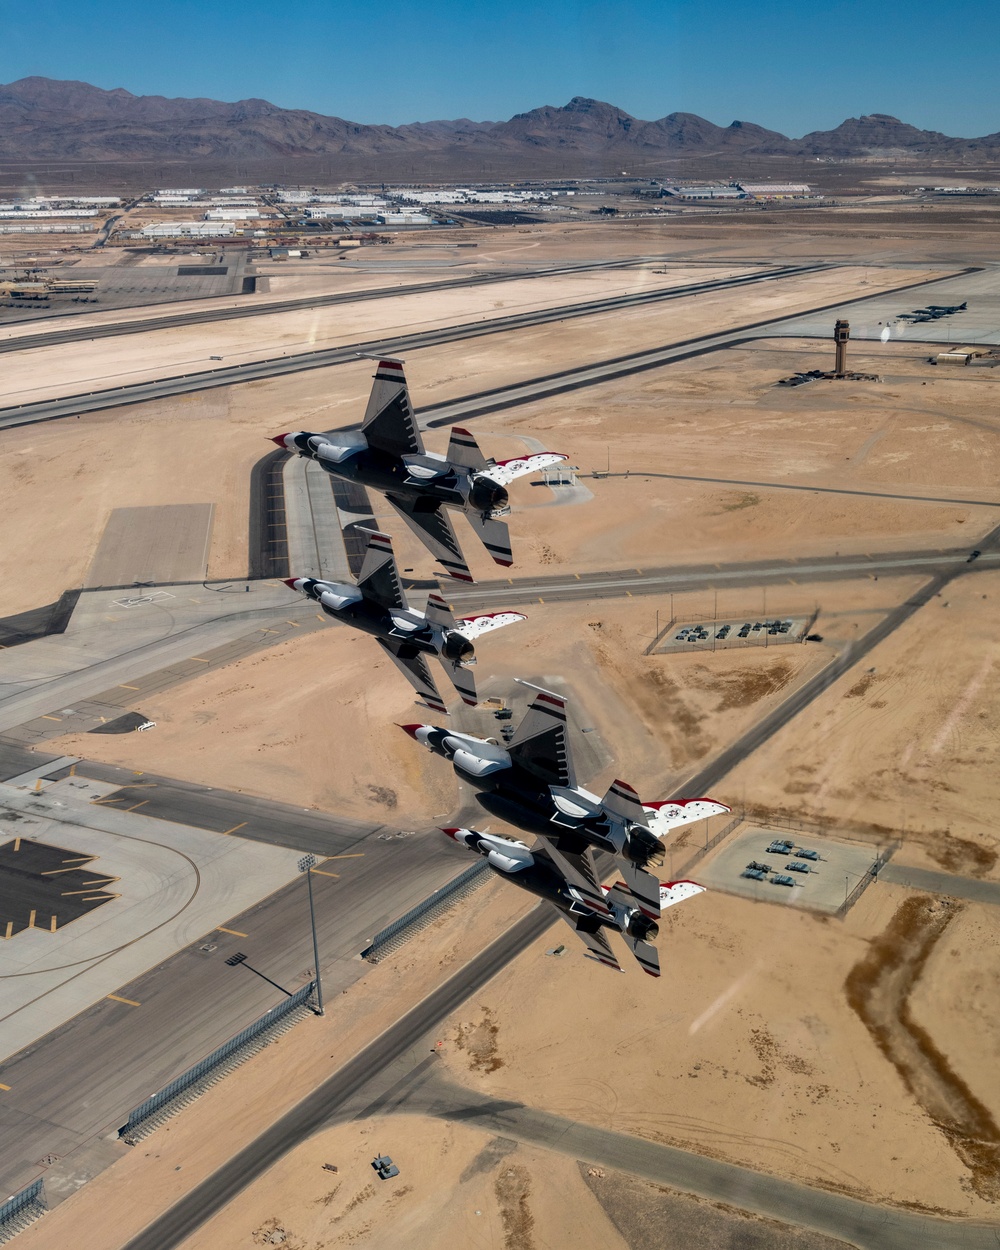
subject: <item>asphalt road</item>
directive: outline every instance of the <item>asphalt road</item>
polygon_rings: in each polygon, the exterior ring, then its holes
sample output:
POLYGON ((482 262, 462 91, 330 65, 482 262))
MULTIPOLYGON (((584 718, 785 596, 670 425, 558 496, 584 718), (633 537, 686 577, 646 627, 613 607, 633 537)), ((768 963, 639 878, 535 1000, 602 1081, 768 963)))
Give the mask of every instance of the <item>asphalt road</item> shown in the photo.
POLYGON ((300 353, 138 383, 0 409, 0 428, 39 422, 179 394, 247 382, 356 361, 359 356, 399 355, 405 352, 437 345, 631 308, 657 304, 694 295, 789 278, 827 267, 815 264, 780 268, 733 278, 691 284, 678 288, 641 292, 443 327, 431 330, 300 353))
POLYGON ((1000 560, 1000 552, 984 550, 984 539, 977 541, 984 554, 970 564, 970 549, 911 550, 869 555, 859 553, 780 560, 743 562, 706 568, 684 565, 658 569, 629 569, 580 574, 563 574, 477 583, 469 589, 449 591, 449 601, 463 613, 479 610, 496 610, 501 602, 516 605, 581 601, 739 587, 795 584, 881 576, 894 577, 951 569, 955 575, 996 568, 1000 560))

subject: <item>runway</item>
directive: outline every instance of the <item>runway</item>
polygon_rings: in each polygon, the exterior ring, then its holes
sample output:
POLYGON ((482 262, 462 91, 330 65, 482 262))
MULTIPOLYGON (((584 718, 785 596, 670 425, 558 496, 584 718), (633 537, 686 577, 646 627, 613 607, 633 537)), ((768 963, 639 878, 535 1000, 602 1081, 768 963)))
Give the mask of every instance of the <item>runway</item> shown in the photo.
POLYGON ((212 369, 8 407, 0 409, 0 428, 29 424, 170 396, 354 362, 361 356, 397 356, 413 350, 636 307, 647 306, 704 293, 743 287, 793 277, 828 268, 824 265, 814 264, 771 269, 760 273, 590 301, 437 328, 408 335, 394 336, 212 369))
MULTIPOLYGON (((649 264, 668 264, 673 258, 651 256, 592 262, 527 270, 481 272, 456 279, 304 297, 253 304, 199 309, 193 311, 118 322, 56 329, 35 334, 0 339, 0 353, 195 325, 383 299, 401 295, 431 293, 511 281, 591 272, 611 269, 634 270, 649 264)), ((767 262, 739 261, 733 265, 767 264, 767 262)))

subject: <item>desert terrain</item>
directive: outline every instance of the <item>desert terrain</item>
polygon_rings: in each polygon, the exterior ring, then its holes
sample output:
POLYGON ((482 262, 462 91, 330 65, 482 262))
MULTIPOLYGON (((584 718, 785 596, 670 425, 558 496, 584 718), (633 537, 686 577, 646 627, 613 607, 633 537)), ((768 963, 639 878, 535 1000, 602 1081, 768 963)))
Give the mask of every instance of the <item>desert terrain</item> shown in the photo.
MULTIPOLYGON (((620 776, 651 800, 675 794, 807 683, 842 663, 846 670, 712 786, 712 797, 766 825, 768 817, 897 847, 892 862, 982 884, 1000 880, 996 831, 999 654, 992 620, 1000 582, 987 537, 1000 521, 997 371, 934 367, 913 343, 852 343, 851 367, 882 379, 777 387, 792 371, 832 367, 832 343, 770 336, 489 414, 469 426, 498 459, 538 442, 569 455, 591 497, 563 504, 556 489, 523 478, 510 490, 516 578, 785 560, 984 549, 982 563, 948 565, 948 583, 855 662, 859 641, 925 588, 938 566, 886 574, 709 587, 702 591, 525 604, 527 620, 481 641, 476 676, 482 695, 503 695, 515 675, 566 690, 608 761, 580 782, 599 793, 620 776), (668 621, 810 615, 818 640, 799 645, 646 654, 668 621)), ((875 881, 843 919, 708 891, 663 916, 660 979, 610 973, 587 960, 567 927, 550 928, 442 1022, 432 1037, 414 1036, 411 1067, 435 1051, 430 1077, 390 1108, 362 1105, 298 1143, 183 1243, 185 1247, 482 1246, 699 1246, 647 1235, 649 1226, 706 1229, 704 1245, 834 1250, 831 1238, 716 1208, 651 1181, 448 1114, 463 1095, 528 1108, 900 1212, 995 1224, 1000 1190, 997 906, 946 892, 875 881), (379 1150, 394 1156, 402 1175, 383 1184, 368 1165, 379 1150), (625 1191, 646 1228, 621 1213, 625 1191), (434 1091, 460 1091, 435 1110, 434 1091)), ((778 283, 697 296, 414 351, 405 362, 415 410, 564 369, 955 273, 971 261, 995 262, 995 238, 955 233, 942 212, 921 225, 886 214, 884 230, 821 210, 765 220, 484 232, 478 263, 577 259, 674 253, 712 265, 539 278, 443 295, 411 295, 335 310, 219 323, 225 354, 245 359, 401 330, 735 272, 743 259, 824 256, 847 263, 778 283)), ((475 812, 447 762, 427 755, 394 725, 437 717, 414 708, 410 689, 369 639, 333 624, 174 684, 142 702, 151 733, 51 737, 46 750, 432 834, 448 817, 475 812)), ((5 613, 27 612, 82 584, 113 507, 214 502, 210 579, 246 576, 251 471, 279 430, 340 428, 361 418, 371 380, 369 360, 3 432, 0 484, 5 496, 5 613)), ((534 900, 496 880, 339 995, 322 1022, 302 1022, 22 1235, 43 1250, 76 1228, 80 1247, 122 1245, 521 917, 534 900)), ((13 400, 168 373, 216 348, 190 327, 6 355, 13 400)), ((397 525, 392 530, 400 566, 429 577, 426 551, 397 525)), ((477 580, 499 575, 459 518, 455 526, 477 580)), ((455 724, 486 737, 497 730, 487 710, 456 711, 455 724)), ((699 842, 683 834, 669 844, 666 872, 699 842)), ((321 290, 326 277, 289 278, 286 293, 321 290)), ((448 428, 428 431, 427 448, 445 451, 448 428)), ((390 509, 373 493, 377 522, 392 527, 390 509)))

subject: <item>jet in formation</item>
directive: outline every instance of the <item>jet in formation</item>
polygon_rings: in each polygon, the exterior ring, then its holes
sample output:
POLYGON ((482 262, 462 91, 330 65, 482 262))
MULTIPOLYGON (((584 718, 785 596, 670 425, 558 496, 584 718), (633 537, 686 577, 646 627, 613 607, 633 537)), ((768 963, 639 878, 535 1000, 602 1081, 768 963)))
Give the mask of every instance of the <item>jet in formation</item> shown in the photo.
POLYGON ((562 453, 539 453, 498 462, 484 457, 473 435, 463 428, 453 427, 446 457, 425 450, 411 403, 401 362, 383 359, 378 365, 361 431, 335 431, 330 433, 290 432, 273 437, 273 443, 316 462, 331 475, 379 490, 451 577, 468 582, 473 581, 445 508, 463 512, 495 562, 506 567, 513 562, 508 526, 502 519, 510 513, 507 485, 515 479, 567 459, 562 453))
MULTIPOLYGON (((624 882, 602 887, 603 907, 597 908, 567 877, 551 854, 541 845, 528 847, 524 842, 467 828, 447 828, 442 831, 457 842, 485 858, 490 867, 504 879, 551 904, 580 937, 587 949, 588 955, 608 967, 623 972, 604 930, 620 933, 644 971, 655 977, 660 976, 659 954, 652 942, 659 932, 657 921, 649 916, 624 882)), ((659 884, 657 913, 704 891, 704 887, 688 881, 659 884)))
POLYGON ((526 619, 523 614, 512 612, 491 613, 456 619, 440 593, 430 593, 424 613, 410 608, 401 585, 389 535, 371 531, 357 584, 343 584, 311 578, 288 578, 285 584, 318 604, 327 616, 374 636, 416 691, 420 701, 437 712, 448 714, 429 669, 426 656, 437 656, 464 702, 473 707, 477 702, 475 682, 469 668, 476 663, 473 640, 487 632, 526 619))
POLYGON ((641 803, 634 788, 616 779, 602 799, 577 785, 568 736, 566 701, 557 694, 534 687, 538 692, 507 745, 427 724, 401 726, 412 737, 436 754, 451 760, 457 776, 475 789, 477 801, 491 814, 546 840, 546 852, 577 897, 596 913, 612 918, 592 852, 598 850, 613 854, 633 903, 650 921, 658 920, 661 905, 660 882, 647 868, 662 864, 666 849, 659 835, 678 826, 729 811, 729 807, 708 798, 641 803))

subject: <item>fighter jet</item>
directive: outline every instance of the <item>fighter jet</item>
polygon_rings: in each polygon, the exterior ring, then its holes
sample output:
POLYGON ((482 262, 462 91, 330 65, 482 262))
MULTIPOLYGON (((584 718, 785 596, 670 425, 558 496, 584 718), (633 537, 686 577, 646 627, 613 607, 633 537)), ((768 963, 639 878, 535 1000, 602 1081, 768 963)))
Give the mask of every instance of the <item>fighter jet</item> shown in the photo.
MULTIPOLYGON (((623 971, 604 931, 620 932, 643 970, 654 977, 660 977, 659 955, 652 942, 658 935, 659 925, 643 911, 625 882, 600 887, 604 905, 599 909, 568 879, 545 848, 537 844, 530 848, 523 842, 466 828, 447 828, 442 831, 457 842, 484 857, 491 868, 500 876, 551 904, 580 937, 587 949, 588 956, 613 969, 623 971)), ((689 881, 660 883, 658 912, 703 892, 704 887, 689 881)))
POLYGON ((448 713, 428 668, 425 655, 437 655, 465 704, 475 707, 477 700, 474 678, 468 669, 476 663, 473 640, 486 632, 526 619, 522 613, 500 612, 455 619, 443 597, 438 592, 429 593, 425 613, 410 608, 400 583, 391 543, 388 535, 371 531, 357 585, 336 583, 312 578, 286 578, 286 585, 318 604, 327 616, 373 635, 417 692, 419 700, 436 712, 448 713))
POLYGON ((596 911, 607 910, 592 857, 592 848, 612 852, 638 906, 650 920, 659 917, 659 881, 645 869, 662 864, 666 848, 658 835, 678 826, 731 810, 727 806, 706 798, 642 803, 630 785, 616 779, 602 799, 577 785, 567 732, 566 702, 561 696, 534 686, 538 692, 507 746, 466 734, 425 724, 401 726, 409 735, 433 752, 451 760, 457 775, 477 790, 477 800, 488 812, 518 827, 547 838, 549 853, 562 873, 596 911))
POLYGON ((943 306, 932 304, 927 305, 927 311, 935 313, 939 315, 948 315, 967 310, 967 301, 959 305, 951 306, 943 306))
POLYGON ((336 431, 329 433, 290 432, 273 437, 273 443, 313 460, 331 475, 382 491, 389 502, 452 578, 473 581, 444 508, 462 510, 495 562, 508 567, 513 563, 508 527, 501 518, 510 514, 507 486, 512 480, 566 459, 565 455, 545 452, 498 462, 484 457, 473 435, 463 428, 453 427, 446 457, 425 450, 411 405, 401 362, 383 359, 378 365, 361 431, 336 431))

